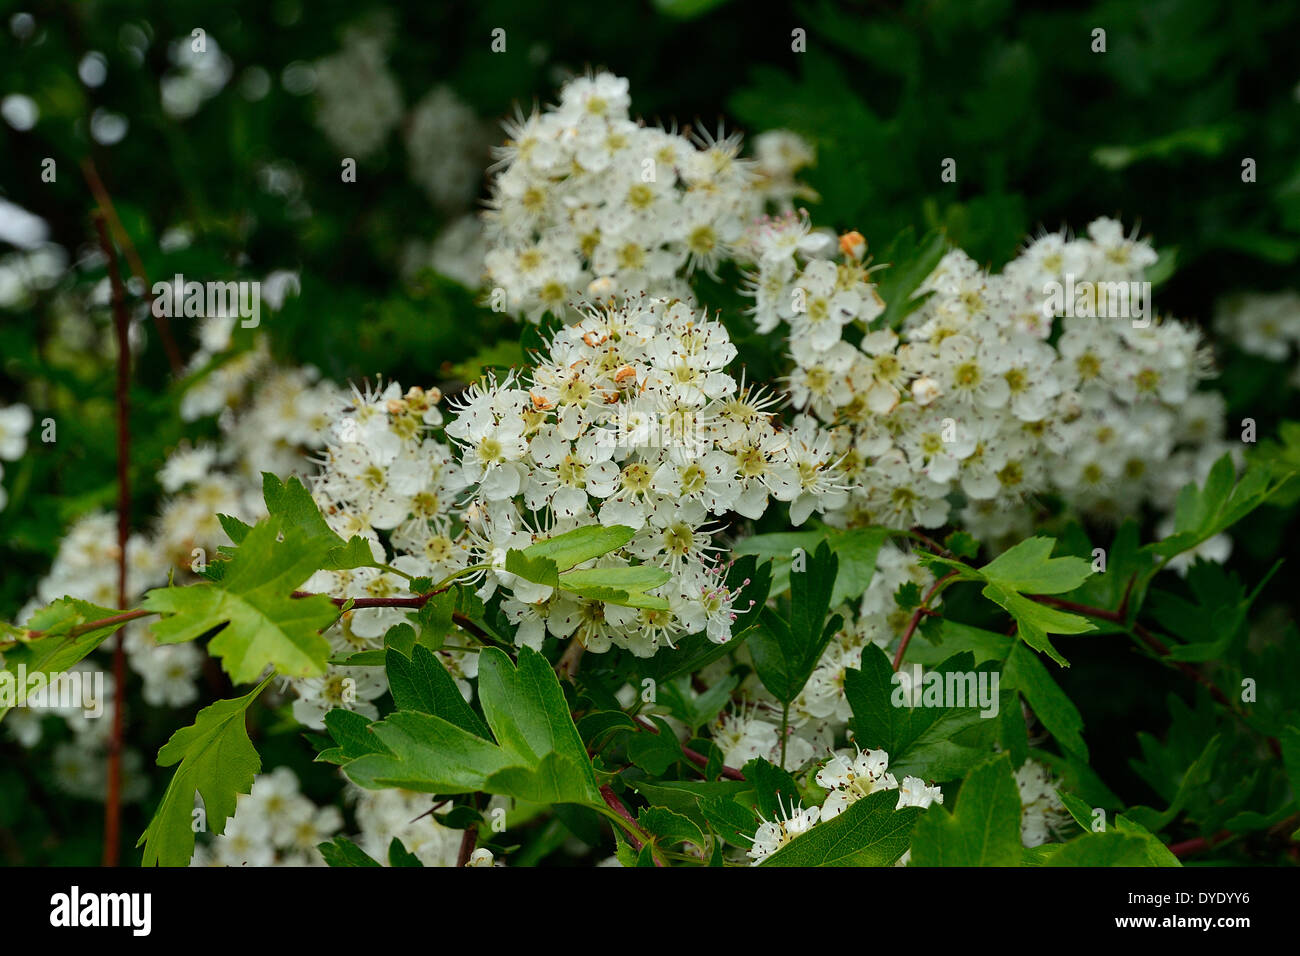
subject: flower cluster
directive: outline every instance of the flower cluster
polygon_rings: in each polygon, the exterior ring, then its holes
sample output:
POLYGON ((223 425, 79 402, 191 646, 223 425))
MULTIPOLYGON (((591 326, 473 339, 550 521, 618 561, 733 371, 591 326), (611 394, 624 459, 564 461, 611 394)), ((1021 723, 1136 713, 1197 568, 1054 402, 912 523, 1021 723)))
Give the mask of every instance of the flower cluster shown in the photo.
MULTIPOLYGON (((391 570, 369 567, 338 571, 319 571, 304 584, 306 590, 342 598, 385 598, 406 593, 408 578, 424 576, 436 581, 468 566, 469 550, 456 537, 448 506, 461 486, 460 470, 447 447, 430 436, 430 429, 442 422, 438 390, 409 389, 405 394, 395 382, 352 392, 331 423, 320 471, 311 478, 312 491, 330 526, 344 538, 360 536, 369 542, 374 559, 391 570), (392 564, 381 536, 382 532, 393 552, 392 564)), ((389 689, 382 668, 330 664, 323 676, 292 681, 298 697, 294 705, 295 718, 309 727, 322 728, 324 714, 335 707, 353 710, 373 718, 378 714, 371 702, 389 689)), ((328 634, 336 657, 382 646, 385 632, 408 617, 402 608, 379 607, 349 610, 328 634)), ((443 655, 452 673, 462 680, 476 675, 475 655, 443 655)))
POLYGON ((751 865, 757 866, 770 856, 810 829, 819 821, 821 811, 819 807, 802 808, 798 803, 793 803, 787 808, 779 803, 777 815, 771 820, 762 819, 752 839, 753 845, 747 853, 751 860, 751 865))
MULTIPOLYGON (((752 672, 734 694, 741 702, 723 711, 711 728, 711 739, 722 750, 724 764, 738 769, 753 758, 762 758, 789 768, 805 766, 844 737, 852 714, 843 688, 847 669, 860 669, 863 651, 871 644, 891 652, 905 630, 911 614, 893 599, 897 589, 908 582, 926 590, 935 578, 913 553, 887 541, 880 547, 871 583, 861 598, 836 610, 845 623, 832 637, 802 691, 789 707, 784 740, 781 735, 782 708, 752 672)), ((701 672, 701 679, 711 684, 725 679, 731 665, 724 660, 701 672)), ((746 647, 742 645, 736 655, 739 661, 748 662, 746 647)))
MULTIPOLYGON (((17 309, 27 307, 35 295, 53 289, 64 276, 67 265, 67 255, 63 248, 53 243, 32 242, 22 244, 21 248, 0 256, 0 308, 17 309)), ((10 205, 9 209, 0 209, 0 213, 12 215, 10 210, 18 208, 10 205)), ((38 222, 44 230, 44 221, 31 217, 38 222)))
POLYGON ((730 512, 757 519, 773 498, 788 502, 801 517, 839 504, 843 499, 827 437, 806 417, 787 433, 773 425, 770 396, 742 385, 724 370, 736 352, 723 325, 697 315, 685 303, 645 299, 593 313, 560 330, 532 370, 466 390, 446 431, 461 447, 463 476, 470 493, 469 535, 479 563, 491 564, 482 593, 486 598, 500 585, 510 592, 502 607, 517 626, 521 642, 539 645, 545 631, 562 638, 575 637, 589 650, 601 652, 616 644, 647 657, 679 635, 705 631, 714 642, 728 641, 736 594, 722 584, 713 519, 730 512), (535 532, 557 533, 593 523, 634 528, 636 537, 599 561, 602 568, 650 564, 670 571, 672 579, 652 593, 667 599, 669 610, 626 607, 597 600, 581 600, 520 579, 503 568, 507 550, 529 545, 535 532), (545 515, 548 527, 529 529, 524 512, 545 515))
POLYGON ((843 236, 838 258, 819 257, 825 245, 805 217, 792 215, 761 223, 749 241, 757 265, 749 284, 756 324, 763 332, 787 323, 793 367, 788 384, 793 402, 830 426, 853 491, 833 524, 937 527, 950 520, 954 492, 965 502, 961 520, 976 537, 997 538, 1025 529, 1031 509, 1020 507, 1030 496, 1053 491, 1078 510, 1116 516, 1132 513, 1146 501, 1167 509, 1184 483, 1200 476, 1222 451, 1223 401, 1194 389, 1210 372, 1208 356, 1194 327, 1152 316, 1144 271, 1157 258, 1150 246, 1125 234, 1117 221, 1098 219, 1084 238, 1052 233, 1037 239, 999 274, 989 274, 958 249, 948 253, 918 290, 927 297, 897 328, 887 327, 860 235, 843 236))
MULTIPOLYGON (((758 865, 778 850, 818 824, 834 819, 863 797, 882 790, 898 791, 898 798, 895 809, 911 806, 925 808, 944 801, 941 789, 913 776, 906 776, 901 785, 888 770, 889 755, 881 750, 859 750, 855 752, 845 751, 833 752, 815 775, 815 784, 828 792, 821 806, 802 808, 793 803, 788 809, 783 805, 774 820, 762 819, 753 838, 753 846, 747 853, 753 865, 758 865)), ((909 852, 898 863, 906 866, 909 852)))
POLYGON ((449 87, 439 86, 431 90, 413 108, 405 128, 405 140, 411 177, 426 193, 435 206, 442 210, 459 210, 467 207, 477 192, 491 139, 489 128, 468 105, 461 101, 449 87))
POLYGON ((342 49, 315 63, 315 90, 317 101, 317 123, 329 139, 344 155, 354 158, 365 158, 377 152, 401 120, 403 108, 401 90, 386 64, 386 39, 384 31, 355 27, 347 31, 342 49))
POLYGON ((325 864, 317 848, 341 829, 344 820, 339 808, 331 805, 319 806, 301 792, 298 778, 290 768, 280 767, 270 773, 260 775, 254 780, 250 793, 238 795, 235 813, 226 823, 223 833, 213 837, 210 844, 197 846, 190 866, 317 866, 325 864))
POLYGON ((1278 362, 1287 361, 1300 343, 1300 294, 1292 289, 1277 293, 1243 293, 1226 298, 1217 305, 1215 319, 1216 330, 1246 353, 1278 362))
POLYGON ((1058 782, 1046 767, 1032 760, 1027 760, 1016 772, 1015 777, 1022 805, 1021 831, 1023 845, 1027 847, 1040 846, 1057 836, 1070 819, 1057 791, 1058 782))
POLYGON ((843 752, 833 754, 814 777, 819 786, 829 791, 821 810, 821 821, 833 819, 859 799, 879 790, 897 790, 899 795, 896 809, 906 806, 927 807, 933 803, 943 803, 943 795, 939 787, 929 785, 915 776, 906 776, 900 786, 893 774, 888 772, 889 754, 882 750, 859 750, 853 755, 843 752))
POLYGON ((544 312, 573 318, 572 304, 583 300, 604 301, 613 295, 646 293, 689 298, 684 276, 699 269, 712 274, 719 263, 730 257, 749 220, 761 212, 767 199, 762 184, 770 184, 774 200, 788 202, 797 192, 792 171, 810 159, 809 151, 792 148, 788 139, 766 141, 760 173, 752 161, 741 158, 739 136, 697 134, 693 137, 637 124, 629 116, 628 80, 604 73, 574 79, 563 87, 557 107, 506 123, 508 142, 495 150, 500 162, 486 219, 490 250, 487 256, 488 286, 504 294, 506 310, 537 323, 544 312))
MULTIPOLYGON (((396 788, 365 790, 353 787, 348 790, 355 799, 355 818, 359 833, 356 839, 358 846, 376 860, 388 862, 390 844, 396 839, 426 867, 452 867, 456 865, 464 831, 443 826, 430 811, 432 803, 429 795, 396 788)), ((485 848, 477 848, 466 865, 482 867, 495 865, 493 853, 485 848)), ((492 805, 504 807, 499 798, 493 798, 492 805)))

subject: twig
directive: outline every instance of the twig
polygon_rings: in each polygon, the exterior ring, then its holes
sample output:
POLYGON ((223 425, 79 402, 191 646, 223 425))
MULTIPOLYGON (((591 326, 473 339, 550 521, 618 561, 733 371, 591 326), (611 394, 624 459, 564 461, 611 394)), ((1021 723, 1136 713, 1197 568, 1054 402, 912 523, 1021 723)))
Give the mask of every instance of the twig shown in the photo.
POLYGON ((478 829, 477 824, 473 824, 464 829, 458 854, 456 866, 461 867, 467 866, 477 843, 478 829))
POLYGON ((960 573, 954 570, 936 580, 924 596, 921 603, 914 612, 901 639, 893 661, 893 670, 898 671, 900 667, 910 641, 917 628, 922 617, 929 613, 928 605, 944 584, 960 573))
MULTIPOLYGON (((709 762, 706 756, 687 746, 681 745, 682 754, 694 764, 703 769, 707 768, 709 762)), ((725 778, 738 781, 746 781, 742 772, 731 767, 723 765, 720 771, 720 775, 725 778)), ((659 728, 639 715, 635 715, 633 719, 639 728, 657 735, 660 733, 659 728)))
MULTIPOLYGON (((457 868, 467 866, 476 846, 478 835, 478 824, 470 824, 463 833, 456 864, 457 868)), ((481 809, 483 804, 483 793, 475 793, 472 799, 476 809, 481 809)))
POLYGON ((1194 681, 1205 687, 1216 701, 1231 710, 1233 705, 1223 692, 1208 678, 1189 663, 1171 659, 1169 647, 1142 625, 1135 622, 1129 625, 1119 611, 1112 611, 1057 598, 1049 595, 1026 595, 1037 602, 1129 627, 1133 635, 1151 651, 1194 681))
MULTIPOLYGON (((65 639, 72 639, 95 630, 124 623, 157 613, 153 611, 144 609, 134 609, 120 614, 93 621, 85 622, 72 628, 64 635, 65 639)), ((35 640, 46 636, 45 631, 28 631, 24 639, 28 641, 35 640)))
MULTIPOLYGON (((1142 625, 1136 622, 1129 623, 1121 612, 1086 605, 1046 595, 1025 595, 1036 602, 1117 624, 1124 628, 1164 663, 1175 668, 1191 680, 1205 688, 1216 702, 1245 721, 1245 717, 1236 708, 1228 696, 1208 677, 1188 662, 1172 659, 1169 647, 1142 625)), ((1263 735, 1270 750, 1276 758, 1281 759, 1281 745, 1277 738, 1267 735, 1263 735)), ((1127 602, 1127 592, 1124 601, 1127 602)))
MULTIPOLYGON (((601 796, 609 807, 622 819, 628 824, 630 830, 627 834, 627 838, 634 848, 639 851, 645 846, 645 842, 637 836, 645 837, 645 835, 626 806, 608 785, 601 785, 599 789, 601 796)), ((665 866, 656 853, 651 852, 656 868, 665 866)))
MULTIPOLYGON (((171 329, 168 317, 157 313, 153 308, 152 287, 148 282, 142 261, 121 222, 111 198, 90 157, 85 157, 81 163, 82 172, 99 208, 100 218, 105 218, 111 226, 135 277, 141 282, 173 375, 179 378, 184 373, 184 362, 171 329)), ((113 258, 111 250, 107 246, 101 230, 101 244, 109 257, 113 258)), ((116 271, 115 260, 112 267, 116 271)))
MULTIPOLYGON (((118 607, 127 612, 127 549, 130 532, 130 507, 129 460, 130 456, 129 405, 130 354, 129 321, 125 306, 125 292, 116 257, 106 229, 104 213, 100 212, 93 217, 100 244, 106 256, 112 292, 112 309, 118 350, 116 385, 118 506, 118 607)), ((126 692, 126 661, 123 631, 118 631, 113 656, 114 695, 111 734, 108 745, 108 770, 103 857, 103 866, 112 867, 118 864, 120 849, 121 786, 121 755, 124 733, 124 700, 126 692)))
POLYGON ((1227 830, 1222 830, 1209 837, 1198 837, 1177 843, 1169 844, 1168 849, 1175 857, 1182 859, 1190 855, 1210 849, 1230 838, 1233 834, 1227 830))
POLYGON ((554 668, 559 676, 572 680, 576 674, 585 649, 581 641, 574 637, 570 641, 564 652, 554 668))
MULTIPOLYGON (((441 591, 433 591, 407 597, 379 598, 330 598, 335 605, 341 607, 348 603, 353 609, 376 608, 405 608, 418 609, 423 607, 429 599, 441 591)), ((291 598, 300 599, 318 596, 315 592, 295 591, 291 593, 291 598)))
POLYGON ((912 537, 929 547, 933 552, 943 557, 955 560, 959 560, 957 555, 929 536, 914 528, 907 532, 908 536, 912 537))

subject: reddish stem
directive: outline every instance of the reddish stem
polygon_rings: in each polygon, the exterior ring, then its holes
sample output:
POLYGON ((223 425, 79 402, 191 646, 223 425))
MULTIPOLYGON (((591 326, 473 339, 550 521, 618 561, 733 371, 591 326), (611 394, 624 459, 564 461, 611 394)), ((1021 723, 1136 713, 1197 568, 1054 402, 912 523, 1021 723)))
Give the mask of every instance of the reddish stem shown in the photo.
MULTIPOLYGON (((118 512, 118 606, 127 614, 127 549, 130 531, 130 496, 129 473, 130 444, 129 421, 129 392, 130 362, 129 321, 125 306, 125 292, 116 257, 106 229, 104 213, 100 212, 93 218, 106 259, 112 292, 112 310, 118 350, 116 384, 118 512)), ((126 689, 126 660, 123 631, 118 631, 113 654, 114 696, 111 731, 108 747, 107 787, 103 857, 103 866, 114 867, 118 863, 120 850, 121 784, 121 756, 124 734, 124 708, 126 689)))
MULTIPOLYGON (((99 208, 100 217, 107 220, 122 248, 133 273, 143 286, 145 297, 149 305, 173 375, 179 378, 184 372, 184 362, 171 329, 168 316, 154 313, 152 287, 148 282, 142 262, 118 216, 110 195, 103 183, 91 158, 86 156, 81 163, 82 172, 99 208)), ((101 246, 105 240, 101 237, 101 246)))
MULTIPOLYGON (((1131 626, 1133 635, 1158 656, 1193 680, 1206 688, 1217 702, 1231 710, 1233 705, 1223 692, 1208 678, 1187 662, 1169 659, 1170 649, 1144 626, 1135 622, 1131 626)), ((1125 616, 1118 611, 1111 611, 1045 595, 1028 595, 1032 600, 1062 609, 1124 625, 1126 624, 1125 616)))
POLYGON ((921 603, 914 612, 901 639, 893 661, 893 670, 898 671, 900 667, 910 641, 917 628, 922 617, 931 612, 928 607, 929 603, 944 583, 956 576, 960 572, 953 570, 936 580, 926 593, 921 603))
POLYGON ((1210 837, 1199 837, 1168 845, 1168 849, 1175 857, 1182 859, 1190 855, 1210 849, 1232 836, 1231 831, 1222 830, 1210 837))
MULTIPOLYGON (((684 756, 698 767, 707 768, 708 758, 704 755, 685 745, 680 745, 684 756)), ((746 779, 741 771, 724 765, 720 771, 720 775, 725 778, 742 782, 746 779)), ((634 720, 640 728, 657 735, 660 733, 659 728, 652 723, 639 716, 635 716, 634 720)))
MULTIPOLYGON (((463 833, 456 864, 457 868, 467 866, 476 846, 478 835, 478 825, 474 823, 467 827, 463 833)), ((476 809, 482 809, 484 802, 482 793, 476 793, 473 798, 473 802, 476 809)))
MULTIPOLYGON (((639 826, 627 807, 608 785, 603 785, 598 788, 602 797, 606 803, 618 816, 626 821, 634 832, 627 833, 627 838, 635 850, 641 850, 645 844, 636 834, 641 833, 639 826)), ((652 853, 656 867, 664 867, 663 863, 657 856, 652 853)))
MULTIPOLYGON (((1205 687, 1215 701, 1234 714, 1241 716, 1225 693, 1211 680, 1188 662, 1171 659, 1169 647, 1142 625, 1136 622, 1127 625, 1125 614, 1061 599, 1048 595, 1026 595, 1033 600, 1051 606, 1119 624, 1129 628, 1135 637, 1165 663, 1175 668, 1191 680, 1205 687)), ((1281 746, 1277 738, 1265 734, 1265 741, 1276 758, 1281 759, 1281 746)), ((1129 600, 1127 591, 1123 602, 1129 600)))
MULTIPOLYGON (((95 630, 131 621, 158 612, 142 609, 136 609, 101 619, 84 623, 71 628, 64 637, 70 639, 95 630)), ((38 639, 45 636, 45 631, 28 631, 25 638, 29 641, 38 639)))

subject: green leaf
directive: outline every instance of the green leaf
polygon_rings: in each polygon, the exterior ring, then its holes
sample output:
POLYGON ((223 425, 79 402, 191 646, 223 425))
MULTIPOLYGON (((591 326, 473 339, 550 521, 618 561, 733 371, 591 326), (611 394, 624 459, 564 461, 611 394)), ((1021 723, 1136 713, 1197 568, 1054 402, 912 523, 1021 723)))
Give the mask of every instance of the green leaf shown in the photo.
POLYGON ((294 528, 283 529, 279 519, 270 518, 253 527, 239 548, 220 582, 154 589, 145 595, 143 607, 164 615, 153 627, 154 637, 163 644, 192 640, 223 624, 227 625, 209 642, 208 651, 223 658, 223 665, 236 684, 254 681, 268 665, 285 675, 303 677, 323 674, 329 654, 329 641, 319 632, 333 622, 338 612, 328 597, 319 594, 297 600, 289 595, 318 569, 323 553, 321 545, 294 528))
POLYGON ((330 548, 322 560, 321 570, 347 570, 365 567, 380 568, 384 565, 374 559, 371 542, 360 536, 353 536, 345 543, 339 546, 330 548))
POLYGON ((1127 812, 1128 819, 1152 833, 1157 833, 1175 819, 1193 796, 1204 790, 1213 780, 1213 772, 1222 742, 1222 735, 1215 735, 1206 744, 1199 757, 1187 768, 1180 781, 1170 806, 1163 812, 1158 812, 1151 808, 1143 806, 1132 807, 1127 812))
POLYGON ((1161 541, 1146 546, 1145 551, 1166 559, 1192 549, 1231 526, 1264 503, 1294 476, 1292 472, 1282 472, 1266 460, 1251 459, 1238 477, 1230 455, 1225 453, 1211 468, 1202 488, 1190 483, 1181 490, 1176 504, 1174 533, 1161 541))
POLYGON ((386 673, 397 710, 416 711, 441 717, 458 727, 487 740, 492 740, 488 727, 466 702, 459 688, 435 653, 423 646, 415 645, 410 658, 391 648, 386 653, 386 673))
POLYGON ((1151 159, 1170 160, 1187 153, 1208 157, 1218 157, 1241 133, 1240 125, 1233 123, 1183 127, 1170 133, 1132 145, 1096 145, 1090 154, 1094 163, 1108 170, 1122 170, 1134 163, 1151 159))
MULTIPOLYGON (((723 795, 705 795, 698 798, 698 807, 707 823, 722 840, 734 846, 745 848, 752 846, 752 840, 756 828, 757 820, 752 810, 740 804, 735 797, 723 795)), ((750 790, 745 792, 752 795, 754 791, 750 790)))
POLYGON ((1066 809, 1079 827, 1088 832, 1092 832, 1094 808, 1086 801, 1077 795, 1062 789, 1058 789, 1058 796, 1066 809))
POLYGON ((517 668, 504 652, 496 648, 487 648, 481 651, 478 676, 480 701, 488 723, 499 744, 507 754, 528 761, 552 752, 586 764, 585 749, 570 716, 569 707, 553 670, 542 655, 527 648, 521 648, 517 668))
MULTIPOLYGON (((604 809, 592 768, 556 676, 542 654, 521 647, 517 668, 501 650, 489 647, 480 653, 479 696, 494 742, 437 715, 404 709, 368 725, 369 738, 360 736, 349 723, 340 724, 336 751, 347 777, 369 790, 396 786, 421 792, 444 794, 476 792, 498 793, 534 803, 578 803, 604 809)), ((403 689, 405 699, 448 709, 447 689, 443 681, 441 691, 403 689)), ((435 670, 425 668, 435 682, 442 682, 435 670)), ((327 727, 335 733, 327 714, 327 727)))
POLYGON ((1147 840, 1137 833, 1127 833, 1117 830, 1108 830, 1104 832, 1088 832, 1066 843, 1048 858, 1044 865, 1051 867, 1139 867, 1156 865, 1151 862, 1147 840))
POLYGON ((764 817, 773 818, 794 802, 800 802, 800 793, 794 780, 789 773, 766 760, 762 758, 754 758, 747 762, 742 769, 743 777, 754 787, 758 812, 764 817))
POLYGON ((1182 863, 1159 838, 1134 821, 1123 815, 1118 815, 1115 824, 1118 832, 1134 835, 1142 839, 1145 846, 1146 863, 1137 865, 1146 865, 1168 867, 1181 867, 1182 863))
POLYGON ((830 600, 831 608, 858 597, 866 592, 874 575, 879 549, 890 533, 888 529, 869 527, 844 531, 829 528, 814 531, 773 533, 751 537, 738 542, 733 550, 735 555, 752 555, 759 559, 771 559, 773 564, 772 594, 781 594, 789 589, 793 552, 798 550, 811 555, 824 540, 838 559, 838 570, 830 600))
POLYGON ((394 837, 389 846, 388 856, 390 867, 403 868, 423 867, 423 863, 413 854, 408 851, 399 838, 394 837))
POLYGON ((923 304, 928 295, 915 296, 916 291, 937 266, 947 251, 948 243, 943 231, 933 230, 916 241, 913 230, 907 229, 896 237, 881 257, 881 261, 890 267, 877 274, 877 291, 886 304, 883 314, 876 321, 877 327, 898 329, 905 318, 923 304))
POLYGON ((954 531, 944 538, 944 546, 959 558, 974 560, 979 552, 979 545, 975 538, 965 531, 954 531))
POLYGON ((552 587, 559 587, 558 571, 554 561, 549 558, 528 556, 523 551, 511 549, 507 551, 504 567, 505 571, 532 582, 552 587))
MULTIPOLYGON (((704 810, 704 801, 720 801, 734 807, 738 813, 732 814, 730 810, 719 811, 739 822, 739 830, 752 835, 756 822, 751 808, 756 802, 756 796, 751 783, 738 781, 673 781, 653 782, 642 780, 635 784, 636 792, 654 806, 662 806, 687 817, 702 827, 710 826, 710 819, 704 810)), ((748 847, 750 842, 729 840, 737 845, 748 847)))
MULTIPOLYGON (((361 850, 354 842, 343 836, 336 836, 332 841, 320 843, 317 847, 328 866, 333 867, 381 867, 380 863, 361 850)), ((394 840, 395 845, 401 846, 398 841, 394 840)))
POLYGON ((728 0, 654 0, 654 4, 657 10, 669 17, 680 20, 689 20, 697 18, 730 1, 728 0))
POLYGON ((585 714, 576 724, 579 734, 588 746, 593 746, 596 741, 605 735, 637 730, 637 724, 629 715, 619 710, 599 710, 585 714))
POLYGON ((1049 634, 1075 634, 1096 630, 1096 626, 1085 618, 1046 606, 1028 598, 1025 594, 1056 594, 1073 590, 1081 586, 1092 574, 1090 563, 1076 556, 1050 557, 1056 541, 1042 536, 1028 539, 1012 547, 982 568, 976 568, 957 561, 933 555, 926 556, 928 562, 948 567, 956 571, 962 580, 985 581, 984 596, 1008 611, 1017 622, 1019 637, 1032 647, 1049 655, 1063 667, 1069 663, 1057 652, 1048 639, 1049 634))
POLYGON ((553 562, 558 572, 564 572, 578 565, 618 549, 632 539, 636 532, 630 527, 618 525, 613 526, 589 525, 533 543, 522 551, 523 556, 530 561, 545 559, 553 562))
POLYGON ((459 599, 459 589, 453 589, 431 596, 416 613, 416 623, 419 629, 418 636, 419 643, 430 650, 438 650, 452 630, 454 615, 459 599))
MULTIPOLYGON (((999 728, 996 719, 982 717, 978 701, 967 707, 904 706, 903 693, 887 656, 877 645, 864 647, 859 669, 845 670, 845 695, 853 711, 852 727, 856 739, 862 747, 885 750, 890 756, 890 770, 897 775, 908 773, 932 780, 956 779, 987 756, 992 738, 999 728)), ((973 654, 965 651, 948 659, 932 671, 946 682, 946 674, 975 672, 973 654)), ((986 664, 979 669, 989 673, 987 687, 992 688, 992 665, 986 664)), ((1012 695, 1000 693, 998 705, 999 710, 1012 695)))
POLYGON ((439 717, 412 711, 397 711, 369 725, 369 732, 375 739, 377 748, 349 759, 341 765, 352 782, 366 789, 402 788, 419 792, 446 794, 470 793, 482 790, 491 775, 511 765, 510 757, 498 746, 439 717))
POLYGON ((908 850, 909 836, 923 811, 916 807, 895 808, 898 798, 896 791, 885 790, 872 793, 856 801, 833 819, 818 824, 786 845, 763 861, 762 866, 831 867, 880 867, 893 865, 908 850))
POLYGON ((1228 573, 1220 564, 1198 561, 1187 571, 1186 582, 1195 600, 1190 601, 1163 591, 1152 592, 1148 608, 1151 614, 1161 626, 1184 643, 1173 643, 1168 654, 1174 660, 1199 662, 1222 659, 1236 642, 1244 636, 1249 609, 1259 594, 1281 565, 1280 559, 1263 578, 1251 594, 1247 595, 1237 575, 1228 573))
POLYGON ((1089 758, 1088 748, 1082 737, 1083 720, 1079 711, 1051 676, 1039 658, 1025 650, 1023 645, 1015 644, 1002 671, 1002 687, 1020 691, 1044 727, 1063 748, 1086 762, 1089 758))
POLYGON ((223 833, 227 819, 235 813, 238 794, 250 792, 254 778, 260 769, 261 761, 247 734, 244 717, 248 707, 270 681, 270 676, 248 694, 238 699, 219 701, 201 710, 192 725, 176 731, 158 753, 157 764, 166 767, 180 762, 150 823, 136 845, 144 845, 143 866, 185 866, 193 855, 195 839, 192 820, 195 793, 202 796, 207 825, 213 833, 223 833))
POLYGON ((367 753, 390 753, 370 731, 371 721, 363 715, 344 709, 333 709, 323 717, 326 728, 337 746, 320 750, 315 761, 342 765, 367 753))
POLYGON ((912 864, 920 866, 1018 866, 1022 856, 1020 829, 1021 803, 1008 755, 1002 754, 972 769, 962 784, 953 814, 938 805, 931 806, 916 824, 912 840, 912 864))
POLYGON ((749 638, 748 645, 755 668, 765 687, 784 704, 793 701, 809 678, 827 644, 843 622, 838 615, 826 620, 839 561, 824 541, 808 559, 806 571, 791 573, 790 617, 788 622, 768 607, 761 612, 756 632, 749 638))
POLYGON ((1070 666, 1049 641, 1048 634, 1076 634, 1095 630, 1096 626, 1086 618, 1043 605, 1015 592, 990 583, 982 590, 984 595, 1007 610, 1016 621, 1018 634, 1028 645, 1047 654, 1061 666, 1070 666))
POLYGON ((662 717, 651 717, 660 732, 654 733, 647 731, 641 732, 628 739, 627 746, 628 759, 637 766, 645 770, 655 777, 661 777, 670 766, 683 758, 682 748, 671 726, 662 717))
POLYGON ((1052 558, 1051 554, 1056 544, 1055 539, 1039 536, 1023 541, 1004 552, 979 570, 984 580, 1011 590, 1034 594, 1057 594, 1073 590, 1083 584, 1092 573, 1090 562, 1071 556, 1052 558))
POLYGON ((655 836, 661 845, 669 846, 677 843, 688 842, 702 849, 706 848, 707 840, 701 828, 689 818, 663 807, 646 807, 639 812, 637 820, 642 829, 655 836))
POLYGON ((739 676, 731 675, 719 681, 713 682, 701 693, 696 694, 687 675, 664 683, 659 686, 659 703, 668 709, 671 714, 686 724, 692 734, 697 733, 701 727, 713 720, 730 701, 732 692, 740 682, 739 676))
POLYGON ((672 577, 671 572, 651 565, 642 565, 634 567, 615 567, 572 570, 559 575, 559 586, 563 589, 591 599, 627 606, 666 609, 668 605, 666 599, 644 593, 668 582, 672 577))
POLYGON ((217 518, 223 529, 234 544, 239 545, 250 531, 252 526, 235 517, 224 514, 218 514, 217 518))
MULTIPOLYGON (((270 516, 279 519, 283 530, 293 529, 301 533, 303 538, 324 551, 319 570, 344 570, 362 567, 383 567, 374 558, 369 541, 359 536, 354 536, 346 542, 330 528, 310 492, 297 477, 291 477, 285 483, 272 473, 263 473, 263 496, 270 516)), ((246 525, 236 543, 240 544, 247 533, 246 525)))
POLYGON ((603 806, 596 792, 588 790, 589 785, 594 785, 591 764, 585 759, 580 763, 553 752, 545 754, 534 766, 509 766, 489 776, 480 789, 488 793, 499 793, 536 804, 576 803, 594 807, 603 806))
POLYGON ((782 703, 789 703, 797 697, 810 676, 827 644, 843 622, 838 615, 832 618, 814 639, 808 640, 805 632, 797 634, 786 621, 768 607, 761 614, 755 634, 749 639, 748 645, 755 669, 765 688, 782 703))
MULTIPOLYGON (((0 671, 16 675, 21 664, 27 675, 44 674, 48 680, 74 666, 98 647, 125 623, 116 623, 72 636, 72 630, 88 623, 121 615, 121 610, 105 608, 72 597, 63 597, 34 613, 24 628, 0 624, 0 645, 3 649, 3 666, 0 671), (40 631, 42 636, 32 639, 28 636, 34 631, 40 631), (8 640, 18 641, 14 646, 4 646, 8 640)), ((13 700, 8 704, 0 703, 0 720, 15 705, 25 701, 26 687, 15 682, 13 700)), ((0 696, 0 701, 8 700, 8 696, 0 696)))

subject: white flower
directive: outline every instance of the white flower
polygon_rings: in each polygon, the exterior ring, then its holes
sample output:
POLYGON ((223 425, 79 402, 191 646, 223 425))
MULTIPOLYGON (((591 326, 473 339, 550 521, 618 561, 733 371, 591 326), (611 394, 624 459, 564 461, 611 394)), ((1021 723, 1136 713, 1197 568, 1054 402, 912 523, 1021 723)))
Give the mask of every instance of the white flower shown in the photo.
POLYGON ((802 808, 793 801, 788 809, 779 803, 777 817, 771 821, 763 820, 757 829, 753 839, 753 847, 746 853, 751 859, 751 865, 758 865, 771 855, 813 827, 821 817, 821 810, 817 807, 802 808))
POLYGON ((816 784, 830 791, 821 809, 821 820, 828 820, 837 816, 859 799, 875 791, 885 789, 890 790, 897 789, 898 785, 893 775, 888 772, 888 754, 882 750, 859 750, 852 759, 844 752, 833 754, 815 776, 816 784))
POLYGON ((1028 759, 1016 772, 1016 781, 1022 805, 1021 831, 1023 846, 1032 847, 1048 842, 1070 819, 1057 792, 1056 781, 1045 766, 1028 759))
POLYGON ((26 405, 17 404, 0 408, 0 459, 12 461, 19 459, 26 451, 27 437, 32 425, 33 419, 31 411, 26 405))

